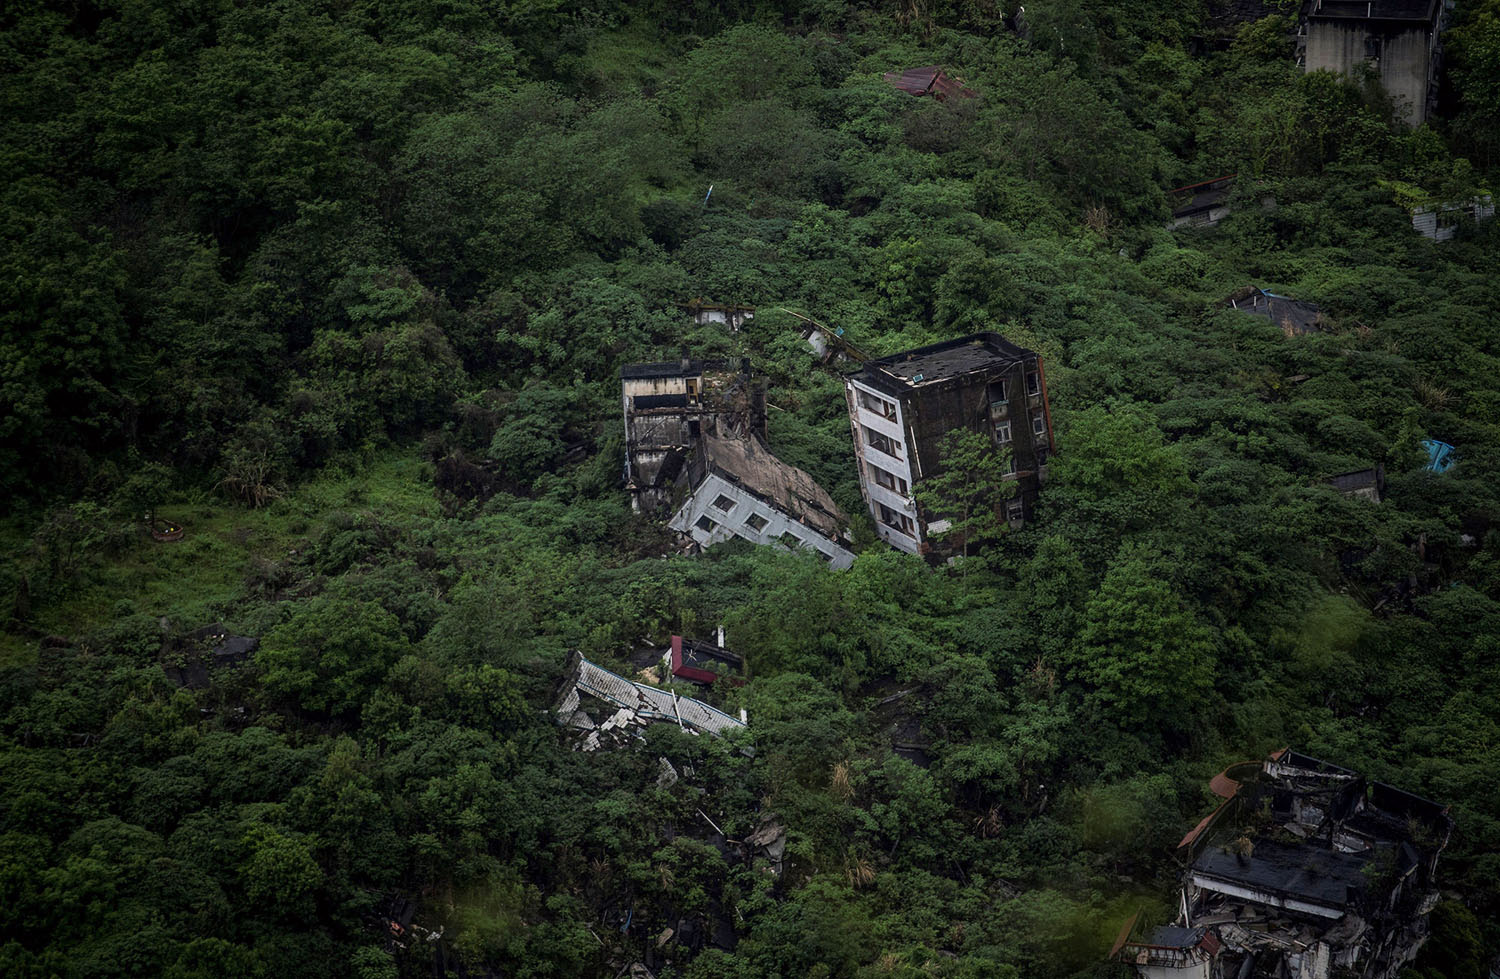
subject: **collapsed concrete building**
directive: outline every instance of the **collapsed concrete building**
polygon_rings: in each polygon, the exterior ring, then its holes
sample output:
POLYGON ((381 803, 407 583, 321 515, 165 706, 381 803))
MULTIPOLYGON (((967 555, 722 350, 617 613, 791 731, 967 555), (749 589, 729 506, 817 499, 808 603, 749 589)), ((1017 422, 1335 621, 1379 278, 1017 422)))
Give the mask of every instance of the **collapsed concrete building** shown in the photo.
POLYGON ((625 427, 624 480, 636 512, 655 513, 666 509, 689 452, 703 434, 744 437, 765 435, 764 389, 751 376, 747 360, 742 360, 737 369, 728 361, 690 358, 685 350, 679 361, 632 364, 621 367, 622 399, 625 427))
POLYGON ((1393 979, 1416 955, 1428 933, 1427 915, 1438 899, 1434 870, 1454 826, 1446 807, 1320 760, 1283 749, 1262 762, 1232 766, 1211 780, 1210 787, 1224 802, 1184 837, 1178 851, 1186 865, 1178 921, 1145 937, 1134 936, 1135 918, 1128 922, 1112 950, 1112 958, 1133 965, 1144 979, 1325 979, 1334 972, 1369 979, 1393 979))
POLYGON ((687 464, 678 481, 670 527, 691 537, 701 548, 736 537, 758 544, 793 549, 810 548, 833 567, 844 569, 853 564, 854 554, 848 548, 847 519, 826 491, 806 473, 777 459, 756 436, 723 438, 704 433, 689 454, 687 464))
POLYGON ((765 546, 812 549, 835 568, 847 568, 855 559, 848 546, 847 517, 809 474, 778 459, 765 445, 766 422, 764 388, 752 377, 746 360, 733 370, 727 361, 693 359, 684 354, 680 361, 626 365, 621 372, 626 442, 624 480, 636 512, 669 515, 668 524, 701 548, 736 537, 765 546))
POLYGON ((1435 109, 1442 52, 1441 39, 1451 4, 1448 0, 1304 0, 1297 40, 1297 62, 1308 72, 1327 70, 1353 77, 1366 65, 1396 106, 1398 117, 1413 127, 1421 125, 1435 109))
POLYGON ((1042 361, 1036 353, 1011 343, 995 332, 985 332, 912 350, 867 362, 862 370, 846 378, 846 397, 862 492, 881 539, 909 553, 931 553, 930 535, 948 530, 947 520, 921 511, 912 492, 923 479, 941 472, 940 445, 949 431, 966 428, 985 435, 1008 459, 1007 479, 1017 482, 1018 493, 1004 502, 1004 519, 1017 526, 1032 515, 1054 441, 1042 361))
POLYGON ((679 696, 676 692, 625 678, 603 668, 574 652, 565 671, 554 709, 558 723, 583 734, 577 748, 591 752, 612 741, 621 742, 638 737, 647 726, 658 723, 674 724, 687 733, 720 735, 747 727, 747 721, 743 714, 737 719, 702 701, 679 696))

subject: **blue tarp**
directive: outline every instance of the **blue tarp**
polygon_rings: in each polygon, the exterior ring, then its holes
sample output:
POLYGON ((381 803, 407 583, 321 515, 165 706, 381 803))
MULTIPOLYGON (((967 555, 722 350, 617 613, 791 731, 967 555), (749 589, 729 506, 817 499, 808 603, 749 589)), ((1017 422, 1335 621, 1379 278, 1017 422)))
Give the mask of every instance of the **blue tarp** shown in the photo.
POLYGON ((1428 462, 1426 468, 1433 472, 1439 473, 1446 472, 1456 461, 1454 447, 1447 443, 1430 439, 1423 441, 1422 445, 1428 454, 1428 462))

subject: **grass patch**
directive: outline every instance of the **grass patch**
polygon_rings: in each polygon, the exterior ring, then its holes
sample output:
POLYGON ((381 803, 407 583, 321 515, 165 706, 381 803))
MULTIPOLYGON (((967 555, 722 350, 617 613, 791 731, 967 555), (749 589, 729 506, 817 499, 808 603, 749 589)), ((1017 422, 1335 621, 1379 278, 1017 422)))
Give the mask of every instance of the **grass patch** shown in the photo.
MULTIPOLYGON (((123 614, 164 616, 190 628, 221 619, 234 628, 234 611, 246 596, 244 581, 254 559, 282 560, 320 534, 328 514, 338 510, 368 513, 393 522, 440 515, 432 490, 413 448, 391 449, 362 464, 331 467, 265 508, 250 511, 216 497, 183 498, 160 507, 160 514, 186 527, 183 540, 159 544, 144 532, 125 550, 86 565, 80 582, 64 599, 34 603, 29 626, 45 634, 82 635, 96 630, 123 614)), ((0 667, 23 666, 35 661, 37 641, 26 634, 0 631, 0 667)), ((20 568, 29 566, 31 531, 13 520, 0 533, 11 560, 20 568)))

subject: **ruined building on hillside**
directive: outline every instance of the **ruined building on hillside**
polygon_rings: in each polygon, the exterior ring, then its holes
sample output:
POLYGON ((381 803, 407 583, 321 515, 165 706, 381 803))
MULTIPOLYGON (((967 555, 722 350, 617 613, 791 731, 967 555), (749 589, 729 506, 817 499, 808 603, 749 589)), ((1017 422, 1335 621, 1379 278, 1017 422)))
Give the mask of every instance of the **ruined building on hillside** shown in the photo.
POLYGON ((930 552, 929 531, 940 532, 947 526, 920 511, 912 491, 924 478, 941 472, 940 447, 944 436, 956 429, 971 429, 987 436, 1009 461, 1009 479, 1017 481, 1019 493, 1004 502, 1006 520, 1017 525, 1031 516, 1052 447, 1052 429, 1042 362, 1036 353, 1020 347, 989 331, 866 362, 864 369, 846 378, 846 396, 862 491, 880 536, 895 547, 913 553, 930 552))
POLYGON ((765 445, 766 423, 764 389, 750 374, 747 360, 736 371, 725 361, 697 360, 684 355, 679 361, 628 365, 621 370, 626 443, 624 480, 637 512, 667 516, 669 525, 701 548, 736 537, 767 546, 812 550, 836 568, 846 568, 853 563, 845 515, 810 475, 778 459, 765 445))
POLYGON ((1178 921, 1144 936, 1135 934, 1135 918, 1128 922, 1112 950, 1112 958, 1133 965, 1144 979, 1325 979, 1334 974, 1371 979, 1393 979, 1416 955, 1428 933, 1427 915, 1438 899, 1434 870, 1454 825, 1445 807, 1340 767, 1284 749, 1262 762, 1231 766, 1209 783, 1223 803, 1184 837, 1178 848, 1185 867, 1178 921))
POLYGON ((1448 0, 1304 0, 1297 42, 1298 61, 1306 71, 1329 70, 1351 76, 1366 65, 1396 105, 1399 116, 1410 126, 1420 126, 1428 117, 1436 102, 1441 54, 1441 36, 1451 4, 1448 0))
POLYGON ((621 368, 625 439, 624 479, 636 512, 657 513, 669 507, 673 488, 686 463, 688 452, 703 434, 741 437, 765 434, 764 390, 751 376, 747 361, 742 361, 737 369, 728 361, 690 358, 685 351, 679 361, 632 364, 621 368))
POLYGON ((669 526, 690 536, 701 548, 736 536, 754 543, 791 549, 810 548, 831 565, 842 570, 853 564, 854 555, 848 548, 847 519, 828 494, 808 474, 780 460, 756 437, 726 437, 704 434, 692 449, 685 469, 678 480, 673 499, 676 508, 669 526))

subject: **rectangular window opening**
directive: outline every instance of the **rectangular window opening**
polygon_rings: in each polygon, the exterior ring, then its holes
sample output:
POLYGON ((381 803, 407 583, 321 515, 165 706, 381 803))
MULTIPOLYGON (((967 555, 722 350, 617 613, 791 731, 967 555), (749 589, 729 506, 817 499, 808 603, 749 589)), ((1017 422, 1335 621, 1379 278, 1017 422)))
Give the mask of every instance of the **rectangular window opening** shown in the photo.
POLYGON ((1004 422, 995 425, 995 434, 996 442, 1001 445, 1009 444, 1012 439, 1010 422, 1004 422))
POLYGON ((867 444, 893 458, 900 459, 901 455, 900 445, 892 439, 865 426, 864 428, 867 444))
POLYGON ((697 528, 705 532, 711 532, 717 527, 717 523, 706 514, 699 517, 695 524, 697 528))
POLYGON ((1035 415, 1032 420, 1032 425, 1033 433, 1039 436, 1044 434, 1045 430, 1045 419, 1040 415, 1035 415))
POLYGON ((768 525, 769 521, 764 517, 757 513, 751 513, 744 521, 745 526, 758 533, 762 531, 768 525))
POLYGON ((1027 373, 1027 389, 1029 395, 1034 396, 1040 394, 1040 386, 1039 375, 1035 372, 1027 373))
POLYGON ((713 506, 727 513, 733 509, 735 505, 735 501, 726 495, 720 494, 714 501, 713 506))
POLYGON ((908 495, 908 485, 906 480, 887 471, 877 466, 872 465, 868 466, 872 473, 873 480, 876 484, 891 491, 899 493, 904 496, 908 495))
POLYGON ((888 420, 894 421, 896 417, 896 405, 860 389, 859 396, 859 403, 866 410, 879 415, 888 420))

